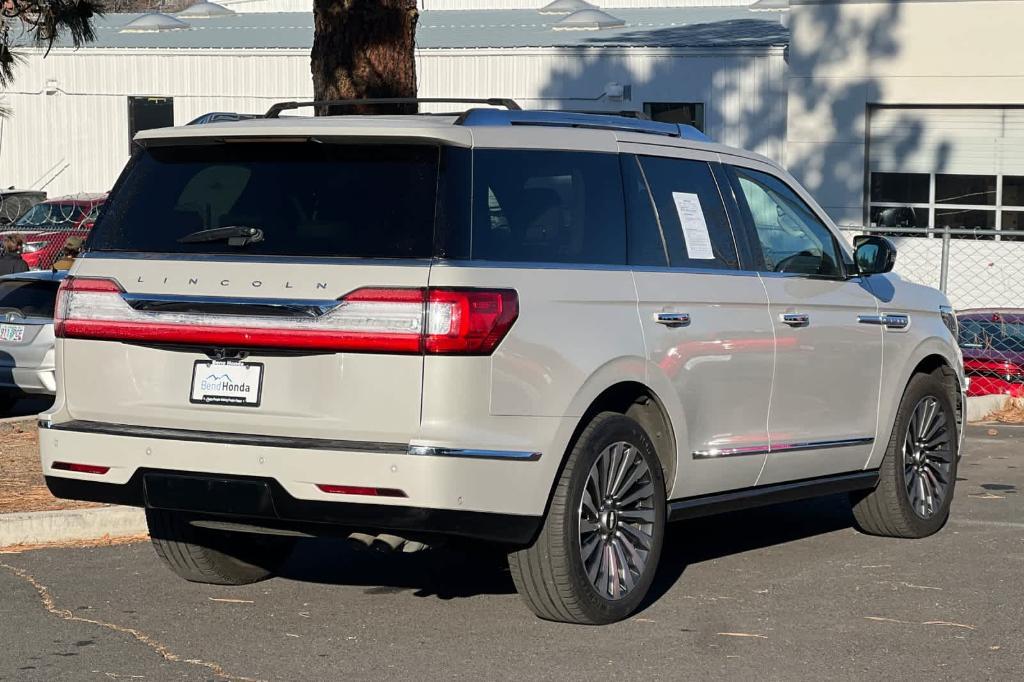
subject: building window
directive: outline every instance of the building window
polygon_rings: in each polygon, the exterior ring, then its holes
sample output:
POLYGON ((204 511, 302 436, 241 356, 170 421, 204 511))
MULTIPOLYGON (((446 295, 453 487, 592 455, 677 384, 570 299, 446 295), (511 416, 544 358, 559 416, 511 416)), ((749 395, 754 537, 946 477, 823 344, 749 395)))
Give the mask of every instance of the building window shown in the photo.
MULTIPOLYGON (((1020 230, 1024 203, 1024 176, 871 172, 870 179, 868 215, 870 226, 879 228, 890 227, 932 227, 965 230, 1020 230)), ((952 236, 958 238, 994 239, 994 235, 979 235, 961 234, 952 236)), ((926 236, 922 233, 892 233, 896 236, 926 236)))
POLYGON ((653 121, 690 125, 704 133, 704 103, 665 103, 647 102, 643 106, 645 112, 653 121))
POLYGON ((174 125, 173 98, 149 97, 128 97, 129 143, 130 148, 135 135, 140 131, 157 128, 169 127, 174 125))

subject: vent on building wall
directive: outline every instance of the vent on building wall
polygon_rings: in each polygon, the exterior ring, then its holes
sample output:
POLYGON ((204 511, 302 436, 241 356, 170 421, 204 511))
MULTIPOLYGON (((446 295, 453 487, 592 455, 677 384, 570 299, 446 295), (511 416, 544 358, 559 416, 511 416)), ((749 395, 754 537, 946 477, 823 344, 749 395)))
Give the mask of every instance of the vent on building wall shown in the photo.
POLYGON ((569 15, 578 11, 592 9, 598 9, 596 6, 583 0, 554 0, 537 11, 541 14, 546 15, 569 15))
POLYGON ((237 15, 235 11, 224 6, 213 2, 199 2, 184 9, 176 13, 177 17, 185 19, 199 19, 218 18, 237 15))
POLYGON ((171 31, 187 29, 192 28, 189 24, 174 17, 167 14, 159 13, 150 13, 141 16, 133 20, 124 26, 119 33, 145 33, 171 31))
POLYGON ((612 15, 597 9, 587 9, 575 12, 555 23, 553 27, 554 31, 594 31, 625 26, 625 21, 612 15))

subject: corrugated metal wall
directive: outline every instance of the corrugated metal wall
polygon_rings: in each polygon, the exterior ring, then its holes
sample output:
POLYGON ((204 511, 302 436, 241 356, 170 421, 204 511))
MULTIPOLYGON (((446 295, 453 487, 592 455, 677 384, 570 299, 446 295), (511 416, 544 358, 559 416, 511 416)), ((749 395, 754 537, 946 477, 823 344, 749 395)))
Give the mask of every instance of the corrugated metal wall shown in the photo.
MULTIPOLYGON (((12 117, 0 124, 0 185, 45 189, 52 195, 109 190, 129 155, 128 96, 174 97, 175 123, 182 124, 207 111, 263 112, 272 101, 312 97, 308 52, 300 51, 128 51, 84 49, 79 51, 56 50, 46 59, 31 53, 3 100, 13 111, 12 117)), ((677 51, 638 48, 577 51, 546 49, 490 50, 429 50, 418 54, 420 96, 506 96, 518 99, 526 108, 639 109, 644 102, 704 102, 707 132, 715 139, 781 159, 785 128, 786 100, 785 61, 781 50, 677 51), (597 100, 611 81, 632 87, 632 101, 621 102, 597 100)))
MULTIPOLYGON (((548 4, 551 0, 417 0, 420 9, 433 10, 475 10, 498 9, 538 9, 548 4)), ((745 6, 751 4, 757 0, 587 0, 591 4, 604 8, 642 8, 665 7, 722 6, 745 6)))
MULTIPOLYGON (((551 0, 416 0, 420 9, 439 10, 519 9, 535 9, 546 5, 551 0)), ((646 7, 726 6, 742 6, 752 4, 755 0, 587 0, 592 4, 605 8, 646 7)), ((241 13, 287 12, 312 11, 313 0, 219 0, 221 4, 241 13)))

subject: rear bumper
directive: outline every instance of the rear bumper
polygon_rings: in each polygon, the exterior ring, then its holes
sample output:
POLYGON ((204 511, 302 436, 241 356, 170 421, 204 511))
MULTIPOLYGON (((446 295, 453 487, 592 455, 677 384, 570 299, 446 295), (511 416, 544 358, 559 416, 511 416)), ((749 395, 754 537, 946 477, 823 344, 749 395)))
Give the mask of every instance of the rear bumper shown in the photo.
POLYGON ((41 465, 51 491, 58 497, 240 517, 289 524, 320 524, 354 529, 456 535, 513 543, 529 542, 541 524, 559 459, 536 453, 424 445, 303 439, 142 427, 79 421, 57 423, 40 422, 41 465), (221 508, 209 500, 224 494, 232 481, 260 481, 269 486, 271 503, 239 508, 221 508), (180 500, 163 494, 156 503, 145 487, 149 475, 194 478, 203 493, 183 492, 180 500), (324 492, 317 485, 381 488, 401 491, 405 496, 385 497, 324 492), (53 469, 54 461, 108 467, 103 475, 53 469))
POLYGON ((266 528, 291 530, 315 535, 330 534, 345 530, 422 535, 456 536, 519 545, 529 544, 539 529, 542 517, 389 505, 301 500, 292 496, 275 480, 237 476, 201 475, 185 472, 138 469, 126 483, 115 484, 46 475, 47 486, 56 497, 121 505, 155 507, 233 521, 266 528), (269 493, 257 501, 246 495, 232 493, 236 484, 262 484, 269 493), (177 485, 172 498, 165 484, 158 494, 152 490, 154 476, 162 482, 172 481, 177 485))
POLYGON ((0 389, 7 390, 14 390, 30 394, 54 395, 56 391, 55 371, 53 367, 47 368, 0 368, 0 389))

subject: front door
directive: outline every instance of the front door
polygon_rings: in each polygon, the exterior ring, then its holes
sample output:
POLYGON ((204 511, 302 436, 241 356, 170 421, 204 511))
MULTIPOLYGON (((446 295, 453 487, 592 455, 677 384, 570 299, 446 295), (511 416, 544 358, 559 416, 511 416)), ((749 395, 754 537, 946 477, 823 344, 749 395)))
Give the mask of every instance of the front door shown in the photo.
POLYGON ((638 295, 638 310, 645 338, 650 384, 673 398, 673 420, 676 425, 678 464, 672 497, 680 498, 754 486, 764 464, 768 445, 767 420, 771 388, 774 342, 766 295, 757 272, 744 269, 715 177, 709 160, 642 155, 622 157, 630 220, 630 258, 638 295))
POLYGON ((763 255, 762 280, 767 292, 776 341, 776 361, 769 418, 770 452, 759 485, 860 470, 872 449, 876 433, 882 357, 882 327, 858 320, 879 314, 877 301, 859 277, 850 277, 836 236, 793 188, 771 173, 736 166, 731 172, 739 203, 763 255))

